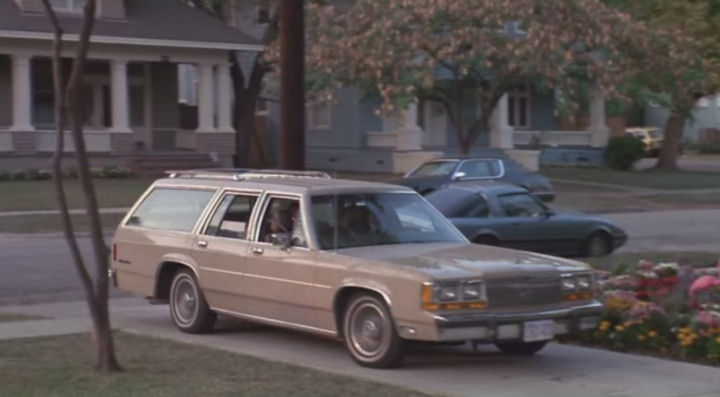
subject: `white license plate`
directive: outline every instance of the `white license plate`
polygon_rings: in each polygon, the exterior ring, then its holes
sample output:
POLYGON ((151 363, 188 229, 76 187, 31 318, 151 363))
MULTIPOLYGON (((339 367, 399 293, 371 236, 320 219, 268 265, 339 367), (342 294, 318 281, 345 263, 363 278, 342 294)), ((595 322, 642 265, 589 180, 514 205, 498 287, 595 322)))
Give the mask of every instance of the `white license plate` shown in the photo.
POLYGON ((523 328, 523 341, 528 342, 543 341, 552 339, 554 336, 554 320, 541 320, 535 321, 525 322, 523 328))

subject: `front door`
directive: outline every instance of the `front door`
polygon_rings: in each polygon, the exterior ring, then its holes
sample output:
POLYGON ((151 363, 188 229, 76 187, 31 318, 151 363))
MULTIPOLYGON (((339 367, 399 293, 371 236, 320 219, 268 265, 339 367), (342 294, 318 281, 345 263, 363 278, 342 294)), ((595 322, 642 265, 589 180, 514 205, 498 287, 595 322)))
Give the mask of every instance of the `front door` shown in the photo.
POLYGON ((244 286, 244 292, 252 307, 250 314, 297 328, 330 332, 330 330, 316 328, 322 312, 327 310, 327 295, 332 286, 319 284, 317 280, 316 257, 317 253, 309 248, 305 224, 307 211, 300 196, 282 195, 268 195, 264 201, 263 210, 255 229, 254 240, 250 243, 247 282, 244 286))

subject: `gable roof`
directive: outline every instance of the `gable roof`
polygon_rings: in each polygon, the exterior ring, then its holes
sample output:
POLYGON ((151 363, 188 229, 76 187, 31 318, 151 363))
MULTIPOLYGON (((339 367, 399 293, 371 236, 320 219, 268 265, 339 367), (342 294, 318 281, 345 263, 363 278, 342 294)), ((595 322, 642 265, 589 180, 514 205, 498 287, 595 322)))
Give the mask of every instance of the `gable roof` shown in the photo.
MULTIPOLYGON (((262 48, 257 40, 229 26, 212 16, 184 4, 177 0, 126 0, 126 19, 122 20, 96 19, 92 42, 100 42, 145 45, 172 46, 258 51, 262 48)), ((47 15, 21 12, 15 0, 0 0, 0 37, 51 39, 53 30, 47 15)), ((81 23, 81 15, 58 13, 59 18, 69 40, 76 39, 81 23)))

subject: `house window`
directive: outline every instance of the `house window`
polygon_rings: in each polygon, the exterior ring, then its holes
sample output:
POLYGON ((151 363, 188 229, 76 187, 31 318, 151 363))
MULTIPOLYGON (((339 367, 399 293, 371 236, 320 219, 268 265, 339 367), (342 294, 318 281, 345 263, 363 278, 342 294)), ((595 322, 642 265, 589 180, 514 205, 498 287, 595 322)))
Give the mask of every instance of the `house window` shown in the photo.
POLYGON ((266 99, 258 98, 256 102, 256 115, 265 116, 263 115, 268 115, 269 111, 268 106, 268 102, 266 99))
POLYGON ((257 7, 257 11, 256 20, 257 24, 268 24, 270 21, 270 11, 268 7, 257 7))
POLYGON ((50 0, 50 3, 53 9, 57 11, 70 12, 77 13, 82 12, 87 0, 50 0))
POLYGON ((309 106, 307 114, 309 127, 310 129, 323 130, 329 130, 331 127, 331 104, 315 104, 309 106))
POLYGON ((508 124, 518 129, 529 128, 530 126, 530 89, 529 85, 522 85, 511 90, 508 94, 508 124))

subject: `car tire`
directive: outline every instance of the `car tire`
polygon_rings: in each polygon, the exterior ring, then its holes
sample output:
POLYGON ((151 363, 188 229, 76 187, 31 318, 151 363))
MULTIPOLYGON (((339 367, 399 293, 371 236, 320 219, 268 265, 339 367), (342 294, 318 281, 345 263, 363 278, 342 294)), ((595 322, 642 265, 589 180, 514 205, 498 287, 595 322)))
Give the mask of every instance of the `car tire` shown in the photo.
POLYGON ((502 353, 510 355, 523 355, 525 356, 534 355, 545 347, 547 343, 546 341, 542 341, 538 342, 501 342, 495 343, 496 346, 502 353))
POLYGON ((499 246, 501 245, 499 240, 494 236, 490 235, 481 235, 479 236, 478 236, 473 239, 473 243, 478 244, 490 246, 499 246))
POLYGON ((173 322, 177 328, 184 332, 194 334, 207 333, 212 331, 217 317, 215 312, 211 311, 194 275, 189 269, 180 269, 173 277, 169 297, 171 317, 173 322))
POLYGON ((612 252, 612 248, 610 240, 608 235, 601 232, 597 232, 592 234, 588 237, 583 245, 582 253, 584 257, 600 257, 608 255, 612 252))
POLYGON ((391 368, 399 366, 405 356, 406 348, 405 341, 399 337, 393 318, 385 302, 375 294, 367 293, 361 293, 352 297, 343 312, 343 338, 347 349, 354 361, 363 366, 374 368, 391 368))

